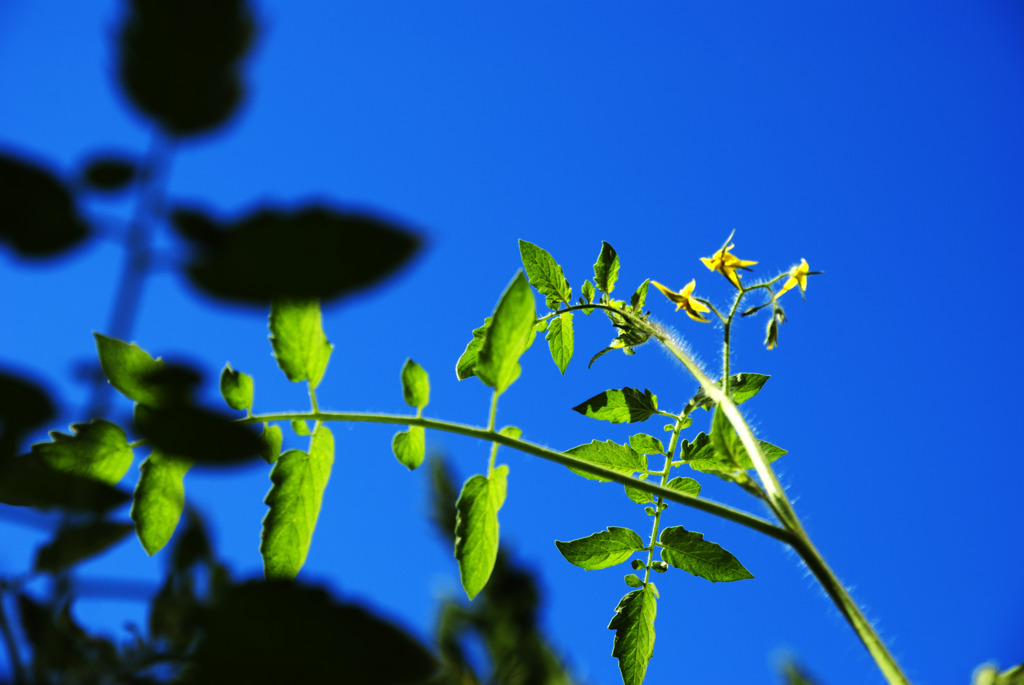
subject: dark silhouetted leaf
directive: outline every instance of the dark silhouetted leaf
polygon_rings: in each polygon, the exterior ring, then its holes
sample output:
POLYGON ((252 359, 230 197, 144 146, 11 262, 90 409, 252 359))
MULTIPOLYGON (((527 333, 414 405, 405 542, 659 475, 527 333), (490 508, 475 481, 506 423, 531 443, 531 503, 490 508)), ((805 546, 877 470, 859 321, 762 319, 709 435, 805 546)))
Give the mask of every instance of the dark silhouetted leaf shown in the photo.
POLYGON ((72 424, 73 435, 50 431, 52 442, 32 445, 32 454, 52 468, 72 474, 96 479, 112 485, 120 481, 132 463, 133 455, 123 430, 116 425, 101 419, 96 419, 88 424, 72 424))
POLYGON ((189 277, 196 286, 211 295, 231 300, 265 304, 275 299, 330 299, 368 287, 388 277, 407 262, 419 247, 419 238, 407 230, 379 218, 313 206, 292 213, 263 209, 231 224, 220 226, 214 235, 209 228, 218 222, 198 216, 198 212, 175 213, 173 217, 186 237, 193 238, 194 251, 188 269, 189 277))
POLYGON ((122 85, 135 106, 173 136, 196 134, 213 128, 225 122, 236 108, 244 91, 239 65, 254 35, 254 23, 243 0, 176 0, 172 3, 149 0, 131 0, 120 35, 120 76, 122 85))
POLYGON ((124 189, 137 178, 139 171, 134 160, 126 157, 113 155, 103 155, 92 158, 86 163, 83 173, 83 180, 91 188, 98 191, 112 192, 124 189))
POLYGON ((249 685, 279 685, 286 682, 307 685, 411 685, 425 682, 437 669, 437 664, 427 650, 398 627, 354 605, 339 604, 324 590, 283 581, 248 583, 231 588, 209 613, 204 622, 203 637, 191 658, 197 666, 195 678, 188 681, 197 685, 223 685, 228 682, 249 685))
POLYGON ((77 212, 73 198, 63 184, 46 169, 9 154, 0 154, 0 242, 5 242, 22 256, 31 258, 52 256, 72 248, 87 236, 88 228, 77 212))
POLYGON ((239 424, 221 414, 200 408, 185 406, 175 406, 165 409, 151 409, 140 405, 136 410, 135 423, 139 433, 160 451, 194 461, 197 465, 225 466, 243 463, 259 456, 265 448, 264 442, 253 427, 239 424))
POLYGON ((105 551, 122 540, 135 529, 131 523, 120 523, 100 520, 82 525, 68 524, 59 529, 55 539, 38 550, 35 558, 34 571, 57 573, 75 564, 105 551))
POLYGON ((25 435, 54 416, 55 409, 46 392, 37 386, 21 377, 0 370, 0 461, 14 454, 18 448, 21 440, 25 435))
POLYGON ((22 456, 0 460, 0 502, 10 505, 35 507, 44 509, 53 508, 76 512, 88 512, 102 514, 127 502, 130 498, 129 494, 107 483, 89 477, 77 475, 52 468, 45 462, 31 456, 22 456))

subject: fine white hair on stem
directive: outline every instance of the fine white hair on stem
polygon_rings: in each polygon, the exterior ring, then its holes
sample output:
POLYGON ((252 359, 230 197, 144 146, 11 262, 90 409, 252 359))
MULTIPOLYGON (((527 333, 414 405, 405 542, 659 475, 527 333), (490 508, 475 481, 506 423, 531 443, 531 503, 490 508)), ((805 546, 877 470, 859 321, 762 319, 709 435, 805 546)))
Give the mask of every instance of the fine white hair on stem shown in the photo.
MULTIPOLYGON (((649 323, 659 328, 670 338, 673 343, 684 351, 694 362, 701 371, 707 374, 707 368, 700 356, 696 353, 687 341, 674 327, 665 325, 651 318, 649 323)), ((663 352, 677 365, 686 370, 686 375, 692 378, 692 376, 682 363, 668 348, 663 345, 659 345, 663 352)))

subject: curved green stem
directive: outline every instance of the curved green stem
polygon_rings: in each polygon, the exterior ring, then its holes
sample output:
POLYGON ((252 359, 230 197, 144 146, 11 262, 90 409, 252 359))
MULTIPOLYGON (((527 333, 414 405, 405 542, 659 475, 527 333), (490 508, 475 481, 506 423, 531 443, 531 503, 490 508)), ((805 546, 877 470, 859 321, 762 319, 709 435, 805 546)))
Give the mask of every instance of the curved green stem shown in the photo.
POLYGON ((285 413, 261 414, 238 420, 243 424, 253 424, 265 422, 300 420, 376 423, 415 426, 486 440, 572 468, 600 476, 605 479, 635 488, 677 503, 721 517, 757 531, 787 544, 793 544, 793 534, 761 518, 717 502, 692 496, 578 459, 570 455, 552 450, 536 444, 483 428, 428 418, 405 415, 352 412, 319 412, 313 413, 287 412, 285 413))
MULTIPOLYGON (((676 423, 665 456, 664 468, 660 473, 660 486, 665 487, 673 465, 672 457, 675 452, 682 428, 689 423, 684 421, 682 416, 676 418, 676 423)), ((663 509, 663 496, 657 498, 653 525, 644 580, 645 584, 649 582, 655 547, 658 545, 658 539, 660 528, 660 520, 663 509)))
MULTIPOLYGON (((500 393, 496 389, 492 394, 487 430, 493 433, 495 428, 497 404, 500 393)), ((494 471, 498 446, 498 442, 492 442, 492 444, 488 466, 488 479, 494 471)))
POLYGON ((765 500, 784 526, 795 538, 789 543, 807 564, 863 643, 888 681, 894 685, 910 685, 908 680, 889 651, 854 601, 811 542, 753 433, 733 401, 703 371, 681 346, 674 341, 660 326, 628 313, 621 313, 631 324, 651 335, 682 363, 699 382, 707 396, 712 399, 723 412, 737 433, 754 465, 765 491, 765 500))

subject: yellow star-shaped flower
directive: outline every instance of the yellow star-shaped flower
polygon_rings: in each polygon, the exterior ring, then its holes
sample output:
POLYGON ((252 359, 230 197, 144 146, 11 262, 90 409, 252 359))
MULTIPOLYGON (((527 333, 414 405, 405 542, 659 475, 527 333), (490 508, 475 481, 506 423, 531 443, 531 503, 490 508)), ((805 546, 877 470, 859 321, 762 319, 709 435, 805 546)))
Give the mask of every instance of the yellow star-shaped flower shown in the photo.
POLYGON ((710 258, 701 258, 701 260, 709 270, 716 271, 724 275, 737 289, 741 289, 740 278, 736 271, 738 269, 751 270, 746 267, 759 263, 755 261, 741 260, 729 252, 734 246, 734 244, 728 244, 723 247, 710 258))
POLYGON ((689 282, 684 288, 677 292, 673 291, 661 284, 652 280, 651 283, 659 290, 671 301, 677 304, 676 311, 684 309, 688 316, 693 319, 700 322, 711 322, 700 314, 711 310, 708 307, 691 296, 695 286, 695 279, 689 282))
POLYGON ((776 297, 780 296, 795 286, 799 286, 802 296, 805 296, 807 277, 809 275, 815 275, 822 272, 810 272, 808 263, 805 259, 801 259, 801 263, 793 267, 789 270, 789 277, 784 283, 776 297))

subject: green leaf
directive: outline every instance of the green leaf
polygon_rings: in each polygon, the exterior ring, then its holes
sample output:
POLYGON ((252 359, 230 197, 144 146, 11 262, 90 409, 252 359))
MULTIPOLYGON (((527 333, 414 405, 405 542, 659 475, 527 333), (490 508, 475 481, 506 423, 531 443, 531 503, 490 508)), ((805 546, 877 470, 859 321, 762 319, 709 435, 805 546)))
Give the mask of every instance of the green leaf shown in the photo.
POLYGON ((260 437, 264 445, 258 454, 268 463, 272 464, 276 462, 280 455, 283 441, 283 434, 281 428, 274 424, 269 424, 265 423, 260 437))
MULTIPOLYGON (((711 473, 752 469, 754 465, 739 437, 723 413, 716 408, 712 422, 712 433, 710 437, 706 436, 702 439, 700 433, 695 439, 688 456, 691 468, 698 471, 711 473)), ((766 441, 757 440, 762 452, 769 462, 773 462, 788 452, 766 441)))
POLYGON ((0 458, 0 503, 15 506, 27 506, 47 509, 54 508, 70 511, 102 514, 123 504, 131 498, 129 494, 107 483, 88 477, 65 472, 54 468, 32 456, 0 458))
POLYGON ((290 450, 277 459, 269 477, 273 484, 264 501, 270 508, 263 521, 260 550, 263 560, 266 580, 291 579, 298 574, 306 559, 334 458, 334 437, 326 426, 320 424, 312 438, 308 454, 299 450, 290 450))
POLYGON ((636 588, 643 587, 643 581, 635 574, 628 574, 624 576, 624 580, 627 586, 636 588))
POLYGON ((495 468, 490 477, 476 475, 467 480, 456 503, 457 514, 455 532, 455 556, 458 561, 462 585, 470 601, 484 588, 493 570, 499 545, 499 525, 497 515, 506 497, 508 467, 503 465, 495 468))
POLYGON ((292 419, 289 424, 296 435, 301 437, 310 436, 312 433, 307 422, 305 420, 297 419, 292 419))
POLYGON ((666 487, 676 490, 687 495, 698 496, 701 490, 701 486, 699 482, 691 478, 677 476, 671 479, 666 485, 666 487))
POLYGON ((309 381, 310 387, 314 388, 320 383, 333 348, 323 333, 319 300, 273 300, 269 317, 270 340, 279 366, 291 382, 309 381))
POLYGON ((75 424, 71 426, 74 435, 67 435, 54 431, 50 433, 53 442, 34 444, 31 449, 33 455, 54 469, 75 475, 92 478, 113 485, 120 481, 132 464, 133 454, 122 428, 105 420, 96 419, 87 424, 75 424))
POLYGON ((645 301, 650 281, 648 278, 636 290, 631 297, 630 304, 631 308, 634 312, 639 314, 645 305, 645 301))
POLYGON ((421 465, 425 456, 425 436, 424 429, 420 426, 410 426, 407 431, 399 432, 394 435, 392 445, 393 451, 399 462, 410 470, 414 470, 421 465))
POLYGON ((165 363, 159 359, 155 359, 134 343, 130 344, 117 339, 94 333, 101 367, 106 378, 114 388, 133 401, 152 407, 161 407, 174 402, 177 398, 169 397, 166 389, 151 381, 152 377, 165 369, 165 363))
MULTIPOLYGON (((643 504, 653 503, 655 500, 651 493, 625 484, 624 489, 626 494, 634 503, 643 504)), ((647 474, 644 474, 640 476, 641 481, 647 478, 647 474)))
POLYGON ((483 345, 486 334, 493 317, 487 317, 483 325, 478 328, 473 330, 471 340, 457 362, 456 372, 458 380, 464 380, 475 375, 475 370, 479 353, 483 345))
POLYGON ((665 454, 665 447, 661 441, 653 436, 641 433, 630 437, 628 442, 632 448, 641 453, 647 455, 661 455, 665 454))
POLYGON ((571 296, 571 288, 564 275, 562 268, 547 251, 527 241, 519 240, 519 246, 523 264, 531 285, 548 298, 557 307, 559 302, 569 303, 571 296))
POLYGON ((613 646, 612 656, 618 659, 624 685, 641 685, 644 679, 648 663, 653 654, 655 636, 654 629, 657 592, 652 583, 642 588, 631 591, 621 599, 607 628, 616 631, 613 646))
MULTIPOLYGON (((593 303, 596 293, 594 285, 588 280, 586 280, 581 287, 582 296, 580 299, 580 304, 589 304, 593 303)), ((584 308, 582 310, 584 314, 589 316, 592 312, 594 308, 584 308)))
POLYGON ((597 570, 617 565, 627 560, 635 553, 644 549, 645 545, 640 536, 630 529, 612 526, 603 531, 595 533, 587 537, 566 542, 555 540, 555 545, 566 560, 570 563, 586 570, 597 570))
POLYGON ((119 523, 100 520, 81 525, 67 524, 60 528, 55 538, 37 551, 34 564, 34 571, 57 573, 75 564, 105 551, 122 540, 133 531, 134 525, 127 523, 119 523))
POLYGON ((430 387, 428 374, 424 369, 410 358, 406 360, 401 372, 401 377, 404 399, 407 404, 415 408, 422 409, 426 407, 429 401, 430 387))
POLYGON ((595 277, 594 282, 598 290, 610 294, 613 290, 618 277, 619 267, 619 260, 616 252, 609 243, 602 241, 602 248, 597 261, 594 265, 594 271, 595 277))
POLYGON ((726 582, 754 578, 733 555, 716 544, 703 540, 703 534, 685 530, 682 526, 666 527, 662 532, 660 540, 662 545, 661 556, 663 560, 680 569, 713 582, 726 582))
POLYGON ((553 361, 563 375, 573 354, 574 344, 573 316, 571 312, 561 314, 556 318, 552 320, 546 336, 553 361))
MULTIPOLYGON (((735 404, 741 404, 758 393, 770 376, 761 374, 747 373, 741 373, 730 376, 729 395, 735 404)), ((688 402, 683 413, 687 414, 697 407, 707 410, 714 408, 716 404, 705 392, 701 387, 696 394, 688 402)), ((716 384, 721 388, 721 378, 716 384)))
POLYGON ((499 432, 501 435, 515 439, 519 439, 522 434, 522 430, 515 426, 506 426, 500 429, 499 432))
POLYGON ((252 377, 244 373, 234 370, 228 362, 222 371, 220 379, 220 391, 225 401, 231 409, 246 411, 252 409, 254 388, 252 377))
POLYGON ((523 273, 519 271, 502 295, 489 325, 475 365, 475 373, 486 385, 493 388, 500 394, 507 389, 520 373, 519 358, 528 348, 533 337, 536 318, 535 305, 532 292, 523 273))
POLYGON ((585 416, 614 423, 629 423, 645 421, 657 411, 657 397, 648 390, 641 393, 637 388, 627 388, 608 390, 593 397, 572 409, 585 416))
POLYGON ((183 478, 192 465, 191 461, 164 454, 155 449, 139 467, 141 474, 133 495, 133 502, 129 517, 135 522, 136 533, 147 554, 153 555, 164 547, 173 535, 184 508, 185 496, 183 478))
MULTIPOLYGON (((644 472, 647 468, 647 460, 645 456, 637 452, 627 445, 623 445, 610 441, 602 442, 595 440, 590 443, 577 446, 565 451, 567 454, 581 460, 612 470, 631 475, 637 472, 644 472)), ((609 482, 607 478, 570 467, 571 471, 585 478, 602 482, 609 482)))

